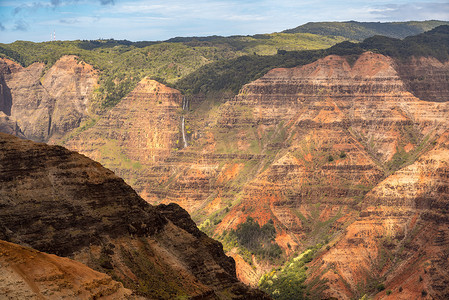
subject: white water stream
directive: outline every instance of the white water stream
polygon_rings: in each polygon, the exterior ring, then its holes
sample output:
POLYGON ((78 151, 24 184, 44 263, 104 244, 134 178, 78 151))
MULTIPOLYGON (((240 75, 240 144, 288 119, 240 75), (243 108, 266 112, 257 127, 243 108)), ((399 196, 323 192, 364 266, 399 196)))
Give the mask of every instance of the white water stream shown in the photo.
MULTIPOLYGON (((181 123, 182 131, 183 145, 185 149, 188 146, 185 133, 185 119, 183 115, 182 118, 182 125, 181 123)), ((188 109, 188 101, 184 95, 182 103, 182 107, 183 111, 187 111, 188 109)))
POLYGON ((183 115, 182 118, 182 135, 184 148, 186 148, 188 145, 186 140, 185 129, 185 120, 183 115))

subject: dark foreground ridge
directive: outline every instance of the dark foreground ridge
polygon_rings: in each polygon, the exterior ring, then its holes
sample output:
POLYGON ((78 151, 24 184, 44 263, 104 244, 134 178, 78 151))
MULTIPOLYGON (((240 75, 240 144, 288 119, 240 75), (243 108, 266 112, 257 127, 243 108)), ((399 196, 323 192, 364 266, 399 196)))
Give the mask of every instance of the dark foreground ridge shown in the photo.
POLYGON ((269 299, 263 293, 249 288, 237 281, 233 259, 225 255, 221 244, 208 237, 197 228, 185 210, 175 204, 151 206, 142 199, 126 184, 111 171, 84 156, 59 146, 50 146, 20 139, 0 132, 0 239, 58 255, 74 258, 101 272, 107 273, 141 296, 166 299, 180 296, 195 297, 199 299, 269 299))

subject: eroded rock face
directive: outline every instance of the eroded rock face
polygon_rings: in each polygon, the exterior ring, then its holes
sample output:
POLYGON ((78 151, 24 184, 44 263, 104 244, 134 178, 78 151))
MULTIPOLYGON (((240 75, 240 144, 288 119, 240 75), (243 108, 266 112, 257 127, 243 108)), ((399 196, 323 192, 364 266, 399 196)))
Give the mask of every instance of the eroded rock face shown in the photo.
POLYGON ((134 191, 112 172, 84 156, 70 151, 62 147, 39 144, 0 133, 0 206, 0 239, 32 247, 38 250, 74 258, 97 270, 106 272, 121 279, 127 287, 147 297, 169 299, 180 296, 200 296, 212 299, 225 295, 229 298, 243 298, 253 295, 262 299, 266 296, 239 283, 235 275, 234 259, 225 256, 221 245, 198 230, 186 212, 177 205, 153 207, 140 198, 134 191))
POLYGON ((8 109, 4 112, 16 121, 24 135, 29 138, 38 141, 44 141, 48 139, 51 122, 51 117, 55 102, 44 88, 39 81, 45 66, 41 63, 35 63, 26 68, 24 68, 17 64, 7 59, 2 59, 0 63, 3 65, 2 70, 4 71, 3 76, 11 97, 8 101, 10 104, 9 115, 8 109))
MULTIPOLYGON (((111 112, 121 123, 112 123, 109 117, 103 119, 68 145, 104 162, 127 180, 143 198, 152 203, 176 202, 194 215, 196 221, 206 224, 210 223, 209 233, 218 235, 237 226, 251 216, 262 225, 272 219, 277 229, 276 242, 289 254, 332 238, 357 219, 365 204, 365 196, 378 184, 397 170, 411 163, 432 148, 435 140, 448 129, 448 103, 443 101, 447 92, 444 86, 448 65, 434 60, 418 58, 407 62, 414 67, 409 78, 405 71, 408 65, 382 55, 367 52, 354 61, 344 57, 330 56, 307 65, 289 69, 274 69, 259 79, 243 87, 239 95, 219 106, 205 109, 199 104, 189 112, 183 112, 189 143, 188 147, 164 152, 160 160, 152 160, 145 156, 154 152, 151 147, 134 147, 140 139, 130 134, 134 129, 145 131, 138 121, 123 121, 117 112, 111 112), (436 80, 430 94, 424 94, 425 85, 413 85, 413 78, 423 73, 429 82, 436 80), (109 140, 113 140, 120 150, 108 152, 100 149, 112 149, 109 140), (127 166, 115 153, 121 153, 130 161, 127 166), (142 166, 129 166, 140 161, 142 166)), ((331 287, 338 297, 352 297, 355 288, 349 287, 334 274, 331 287)), ((156 110, 151 99, 146 114, 132 113, 140 119, 160 117, 165 112, 156 110)), ((133 111, 128 99, 117 107, 123 116, 133 111)), ((343 274, 357 284, 366 277, 359 272, 355 275, 343 274)), ((179 140, 181 120, 179 113, 172 123, 165 120, 162 124, 177 124, 179 140)), ((368 232, 383 232, 383 223, 368 232)), ((252 273, 246 282, 257 283, 252 273)), ((175 116, 172 110, 167 110, 166 116, 175 116)), ((174 130, 170 135, 172 141, 176 135, 174 130)), ((154 95, 140 98, 156 99, 154 95)), ((366 250, 362 255, 371 255, 366 250)))
POLYGON ((358 219, 347 228, 343 237, 331 249, 315 260, 313 273, 315 277, 321 277, 329 280, 325 296, 343 299, 360 296, 362 292, 373 293, 379 284, 384 284, 386 290, 377 294, 376 298, 404 299, 417 298, 425 296, 435 299, 445 299, 449 296, 447 288, 449 281, 448 271, 449 239, 449 179, 449 144, 448 133, 445 133, 437 142, 433 149, 419 158, 415 163, 396 172, 388 177, 367 194, 363 202, 363 208, 358 219), (390 295, 385 293, 391 291, 390 295))
POLYGON ((179 132, 182 97, 180 92, 148 78, 144 78, 129 95, 122 99, 118 105, 112 109, 96 123, 94 127, 85 131, 67 143, 69 148, 87 155, 91 158, 100 161, 117 172, 121 176, 132 181, 138 179, 128 173, 134 168, 139 169, 138 165, 142 164, 146 165, 155 163, 167 158, 176 147, 179 136, 179 132))
POLYGON ((108 275, 95 271, 80 263, 72 260, 45 253, 39 251, 3 241, 0 241, 0 262, 2 267, 0 269, 0 292, 3 296, 12 299, 115 299, 143 299, 145 298, 133 295, 131 290, 125 289, 121 283, 113 280, 108 275))
MULTIPOLYGON (((283 149, 275 157, 273 162, 244 188, 242 202, 227 214, 218 227, 218 233, 245 221, 248 215, 255 217, 263 224, 270 218, 282 224, 290 238, 280 238, 279 243, 286 249, 304 242, 312 232, 322 237, 342 227, 359 207, 362 198, 394 165, 395 160, 402 155, 418 155, 427 139, 431 139, 447 128, 448 105, 424 102, 409 93, 395 69, 395 63, 389 58, 374 53, 364 53, 352 66, 342 57, 330 56, 308 65, 291 69, 275 69, 260 79, 245 86, 235 100, 225 104, 220 124, 241 128, 250 124, 257 124, 258 133, 285 130, 284 142, 270 147, 283 149), (324 229, 320 232, 315 231, 327 223, 324 229), (282 122, 284 128, 275 128, 282 122), (252 108, 243 111, 239 107, 252 108)), ((240 145, 249 140, 248 136, 241 139, 240 145)))
POLYGON ((88 109, 94 88, 97 86, 98 75, 92 66, 80 61, 74 56, 64 56, 53 65, 42 78, 45 67, 44 63, 35 63, 25 68, 7 59, 0 59, 0 110, 15 121, 26 138, 37 141, 48 141, 52 138, 58 138, 80 125, 81 121, 88 115, 88 109))
POLYGON ((51 98, 55 99, 55 102, 49 132, 50 138, 58 138, 80 125, 81 121, 88 115, 88 111, 93 92, 97 86, 98 74, 91 65, 87 64, 80 60, 75 56, 64 56, 55 63, 45 74, 41 79, 42 86, 47 90, 51 98))
POLYGON ((434 58, 430 57, 424 58, 423 56, 418 58, 412 58, 408 61, 403 63, 398 63, 396 68, 403 81, 404 81, 409 91, 422 100, 426 101, 449 102, 449 89, 448 85, 449 77, 449 62, 441 62, 434 58))

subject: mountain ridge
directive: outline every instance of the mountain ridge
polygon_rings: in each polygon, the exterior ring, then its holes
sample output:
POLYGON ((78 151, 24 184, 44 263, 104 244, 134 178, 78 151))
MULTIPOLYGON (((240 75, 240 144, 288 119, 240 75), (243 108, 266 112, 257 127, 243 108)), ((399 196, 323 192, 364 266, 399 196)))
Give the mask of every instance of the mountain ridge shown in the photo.
MULTIPOLYGON (((201 230, 221 241, 226 252, 236 258, 238 275, 246 282, 260 286, 275 298, 283 299, 292 293, 312 298, 409 297, 444 297, 444 286, 447 280, 444 261, 447 250, 446 182, 449 78, 449 26, 440 26, 428 32, 402 40, 377 36, 360 43, 343 42, 327 50, 299 52, 281 51, 273 57, 243 56, 233 61, 210 64, 192 75, 199 85, 185 84, 192 89, 183 93, 146 77, 121 101, 93 122, 66 137, 65 145, 103 163, 132 185, 145 200, 156 205, 155 214, 168 222, 160 227, 169 238, 132 240, 116 237, 109 242, 126 251, 111 250, 107 243, 78 254, 79 258, 101 268, 125 259, 145 265, 149 263, 135 252, 148 253, 166 247, 176 250, 176 227, 186 231, 185 241, 199 234, 194 225, 174 202, 189 211, 201 230), (295 280, 296 291, 285 283, 295 280)), ((208 288, 193 284, 181 288, 209 293, 208 288)), ((130 287, 138 289, 124 272, 116 274, 130 287)), ((158 270, 173 270, 157 260, 150 263, 158 270)), ((177 253, 196 262, 195 252, 177 253)), ((159 282, 143 269, 132 264, 134 269, 159 282)), ((168 284, 167 288, 172 291, 180 288, 168 284)), ((5 126, 11 131, 15 126, 9 122, 5 126)), ((169 274, 169 283, 179 279, 169 274)), ((128 229, 139 232, 139 224, 128 229)), ((170 261, 165 252, 157 252, 170 261)))
POLYGON ((449 21, 428 20, 430 21, 418 21, 396 22, 359 22, 355 21, 337 22, 310 22, 300 26, 282 31, 285 33, 295 33, 304 32, 325 35, 329 35, 342 36, 354 40, 361 41, 365 39, 376 35, 380 35, 395 38, 404 38, 408 36, 416 35, 432 29, 435 27, 442 25, 449 25, 449 21))
POLYGON ((237 299, 252 295, 264 299, 269 297, 258 291, 250 289, 237 281, 234 259, 225 256, 221 245, 198 230, 195 224, 184 210, 175 204, 152 207, 111 171, 84 156, 61 147, 41 144, 0 133, 1 205, 0 239, 31 247, 38 250, 68 257, 110 276, 138 295, 150 298, 170 299, 176 296, 203 296, 212 299, 237 299))

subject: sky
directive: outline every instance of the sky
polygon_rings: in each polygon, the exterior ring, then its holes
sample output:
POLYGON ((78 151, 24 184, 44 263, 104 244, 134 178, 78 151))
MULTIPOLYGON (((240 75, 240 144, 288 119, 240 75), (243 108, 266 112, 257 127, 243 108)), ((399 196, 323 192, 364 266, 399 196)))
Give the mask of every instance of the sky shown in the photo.
POLYGON ((449 20, 449 1, 427 0, 410 1, 406 0, 364 1, 352 0, 354 1, 306 0, 301 1, 283 0, 141 0, 0 0, 0 43, 9 43, 19 40, 39 42, 51 40, 54 32, 56 40, 65 40, 126 39, 132 41, 159 41, 179 36, 238 35, 279 32, 310 22, 325 21, 370 21, 381 22, 418 20, 449 20))

